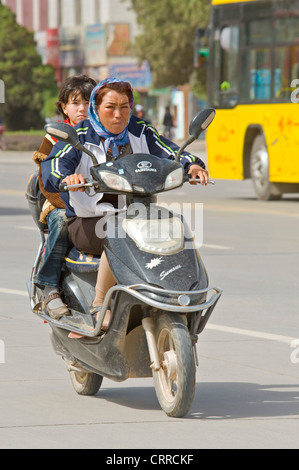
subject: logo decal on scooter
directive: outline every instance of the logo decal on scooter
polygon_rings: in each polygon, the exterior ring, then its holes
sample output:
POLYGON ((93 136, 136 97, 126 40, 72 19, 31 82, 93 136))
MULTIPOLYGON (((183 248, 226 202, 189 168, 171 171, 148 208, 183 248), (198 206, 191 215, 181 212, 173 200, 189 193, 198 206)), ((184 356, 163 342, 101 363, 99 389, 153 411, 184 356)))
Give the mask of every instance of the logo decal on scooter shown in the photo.
POLYGON ((145 267, 147 268, 145 269, 153 269, 153 268, 158 266, 164 261, 162 257, 158 258, 156 258, 151 260, 149 264, 148 262, 145 267))
POLYGON ((183 267, 180 264, 176 266, 167 271, 162 271, 160 274, 160 280, 162 280, 169 275, 175 271, 183 267))
POLYGON ((158 171, 154 168, 152 168, 152 163, 148 161, 142 161, 137 164, 137 170, 135 170, 135 173, 141 172, 145 172, 149 171, 153 172, 157 172, 158 171))

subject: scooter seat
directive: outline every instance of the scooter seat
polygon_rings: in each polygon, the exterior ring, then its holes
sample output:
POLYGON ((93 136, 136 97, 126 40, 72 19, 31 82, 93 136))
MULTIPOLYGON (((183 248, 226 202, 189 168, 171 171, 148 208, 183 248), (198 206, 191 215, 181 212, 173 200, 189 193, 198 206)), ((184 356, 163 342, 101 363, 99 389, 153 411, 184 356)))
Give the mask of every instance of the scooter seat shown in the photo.
POLYGON ((73 246, 65 258, 66 265, 68 269, 74 272, 96 272, 98 269, 100 261, 100 256, 97 256, 79 251, 73 246))

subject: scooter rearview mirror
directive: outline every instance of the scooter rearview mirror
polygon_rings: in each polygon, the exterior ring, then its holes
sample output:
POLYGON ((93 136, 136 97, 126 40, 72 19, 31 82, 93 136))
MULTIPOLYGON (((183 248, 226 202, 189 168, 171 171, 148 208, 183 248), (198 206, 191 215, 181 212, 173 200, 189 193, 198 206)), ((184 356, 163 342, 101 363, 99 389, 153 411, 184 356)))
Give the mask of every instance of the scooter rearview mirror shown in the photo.
POLYGON ((209 108, 202 111, 195 116, 192 120, 189 126, 189 134, 196 139, 197 139, 202 132, 208 127, 213 120, 215 116, 215 111, 213 108, 209 108))
POLYGON ((67 143, 81 151, 82 151, 89 155, 91 158, 94 166, 98 165, 98 162, 95 156, 87 149, 82 145, 78 137, 76 130, 70 125, 66 123, 58 122, 54 122, 56 123, 51 123, 47 124, 44 128, 47 133, 56 139, 63 142, 67 143))
POLYGON ((55 123, 51 123, 47 124, 44 128, 47 133, 56 139, 63 142, 68 143, 74 147, 75 147, 80 143, 77 134, 76 130, 70 125, 66 123, 56 122, 55 123))

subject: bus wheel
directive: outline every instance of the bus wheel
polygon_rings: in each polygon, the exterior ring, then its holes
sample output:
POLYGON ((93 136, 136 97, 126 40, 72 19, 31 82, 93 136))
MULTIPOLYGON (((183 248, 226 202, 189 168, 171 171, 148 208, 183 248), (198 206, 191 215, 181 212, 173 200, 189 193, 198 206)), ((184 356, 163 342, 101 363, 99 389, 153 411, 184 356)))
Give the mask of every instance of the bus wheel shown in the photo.
POLYGON ((281 198, 281 194, 278 192, 276 187, 269 180, 269 158, 268 153, 263 136, 258 134, 254 140, 251 151, 250 158, 250 175, 253 182, 254 189, 258 199, 263 200, 276 200, 281 198))

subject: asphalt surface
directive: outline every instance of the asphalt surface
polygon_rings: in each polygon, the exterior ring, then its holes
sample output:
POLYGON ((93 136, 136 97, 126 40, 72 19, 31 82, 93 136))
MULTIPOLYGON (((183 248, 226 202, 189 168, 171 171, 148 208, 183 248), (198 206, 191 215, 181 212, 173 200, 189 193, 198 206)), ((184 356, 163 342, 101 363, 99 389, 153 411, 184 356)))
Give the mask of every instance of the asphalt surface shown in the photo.
MULTIPOLYGON (((162 455, 168 448, 178 453, 194 453, 194 463, 200 464, 197 452, 201 449, 267 449, 298 449, 299 402, 299 249, 298 240, 299 218, 299 195, 289 195, 282 200, 266 203, 255 200, 250 182, 219 181, 205 188, 187 186, 159 197, 159 203, 192 203, 197 211, 203 211, 203 238, 200 252, 210 277, 210 284, 223 288, 223 295, 198 343, 199 366, 197 370, 195 399, 189 414, 183 419, 168 418, 158 405, 152 379, 132 379, 119 383, 104 379, 102 387, 95 397, 80 397, 73 390, 65 365, 52 349, 47 326, 31 312, 26 287, 39 242, 38 234, 32 221, 24 195, 27 179, 35 168, 30 153, 0 153, 0 431, 0 449, 33 448, 103 449, 99 456, 100 463, 111 463, 106 459, 122 455, 121 450, 131 449, 131 455, 138 456, 143 448, 162 455)), ((204 142, 197 142, 188 149, 204 158, 204 142)))

